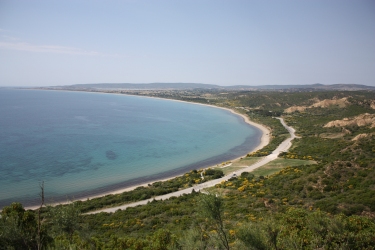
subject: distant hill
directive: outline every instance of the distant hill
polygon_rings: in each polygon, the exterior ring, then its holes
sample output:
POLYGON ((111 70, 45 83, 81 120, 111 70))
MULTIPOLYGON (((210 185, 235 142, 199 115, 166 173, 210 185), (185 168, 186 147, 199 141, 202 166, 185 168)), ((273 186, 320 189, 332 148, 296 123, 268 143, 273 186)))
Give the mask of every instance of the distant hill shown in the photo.
POLYGON ((339 84, 325 85, 317 83, 318 84, 304 85, 274 85, 252 86, 241 85, 233 86, 229 86, 225 87, 226 89, 243 90, 250 90, 248 89, 255 90, 297 90, 295 91, 302 90, 352 90, 350 91, 359 90, 375 90, 375 87, 363 85, 355 84, 339 84))
POLYGON ((277 90, 281 91, 283 90, 287 91, 330 90, 375 90, 375 87, 371 86, 362 85, 356 84, 339 84, 325 85, 317 83, 318 84, 304 85, 273 85, 253 86, 245 85, 223 86, 215 85, 211 84, 195 83, 141 83, 137 84, 131 83, 97 83, 93 84, 80 84, 64 86, 50 87, 56 89, 70 89, 74 90, 93 89, 116 89, 149 90, 181 90, 204 89, 242 90, 277 90))
POLYGON ((98 83, 94 84, 79 84, 67 86, 62 86, 62 88, 74 88, 79 89, 84 88, 107 89, 137 89, 142 90, 171 89, 179 90, 188 89, 215 89, 222 88, 222 89, 226 88, 218 85, 205 84, 197 83, 141 83, 137 84, 131 83, 98 83))

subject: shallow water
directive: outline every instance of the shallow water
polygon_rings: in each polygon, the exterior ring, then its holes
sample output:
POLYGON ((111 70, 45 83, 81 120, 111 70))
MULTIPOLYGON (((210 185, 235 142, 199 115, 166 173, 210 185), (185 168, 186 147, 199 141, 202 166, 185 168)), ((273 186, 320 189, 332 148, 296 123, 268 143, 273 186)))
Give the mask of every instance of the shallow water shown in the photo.
POLYGON ((146 181, 151 181, 161 178, 212 165, 244 155, 259 144, 261 135, 259 130, 245 123, 242 118, 225 110, 211 107, 160 99, 121 95, 77 92, 0 89, 0 207, 17 200, 25 205, 35 205, 39 198, 39 184, 44 181, 46 202, 64 201, 126 187, 146 181))

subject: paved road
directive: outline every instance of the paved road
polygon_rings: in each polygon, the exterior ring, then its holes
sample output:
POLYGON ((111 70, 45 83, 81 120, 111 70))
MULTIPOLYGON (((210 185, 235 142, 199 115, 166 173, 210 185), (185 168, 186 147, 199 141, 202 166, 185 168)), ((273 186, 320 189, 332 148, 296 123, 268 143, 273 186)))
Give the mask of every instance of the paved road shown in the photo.
POLYGON ((243 172, 250 172, 257 168, 266 164, 276 159, 279 154, 288 150, 291 146, 291 142, 295 137, 295 130, 291 127, 287 126, 282 118, 276 118, 279 119, 283 126, 287 129, 291 136, 280 144, 271 154, 263 158, 259 161, 247 167, 218 179, 213 180, 197 185, 193 187, 181 190, 171 193, 141 201, 132 203, 110 208, 104 209, 99 210, 88 213, 89 214, 94 214, 102 212, 112 213, 120 209, 123 210, 129 207, 133 207, 141 205, 144 205, 153 200, 165 200, 174 197, 180 196, 184 194, 188 194, 192 192, 192 190, 199 191, 202 189, 213 186, 229 179, 233 176, 233 174, 239 175, 243 172))

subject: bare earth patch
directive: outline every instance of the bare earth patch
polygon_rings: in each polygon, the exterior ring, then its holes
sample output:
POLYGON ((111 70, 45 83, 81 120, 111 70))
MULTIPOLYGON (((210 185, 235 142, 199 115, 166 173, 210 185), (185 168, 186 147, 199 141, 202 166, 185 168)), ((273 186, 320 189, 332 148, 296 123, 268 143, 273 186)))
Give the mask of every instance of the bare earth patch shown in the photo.
POLYGON ((373 133, 367 134, 365 133, 361 133, 363 134, 359 134, 352 139, 352 141, 357 141, 363 138, 369 137, 375 134, 373 133))
POLYGON ((375 114, 370 114, 366 113, 350 118, 345 118, 341 120, 337 120, 333 121, 327 123, 324 127, 334 127, 355 126, 370 126, 370 128, 374 128, 375 126, 375 114))
POLYGON ((309 108, 316 107, 326 108, 333 105, 336 105, 340 107, 344 107, 348 105, 350 103, 347 100, 346 96, 345 98, 337 99, 331 99, 333 100, 326 99, 313 104, 313 105, 309 106, 311 107, 309 108))
POLYGON ((287 113, 292 113, 297 111, 302 112, 309 108, 319 107, 324 108, 335 105, 341 107, 341 108, 346 107, 349 103, 346 98, 337 99, 333 98, 335 99, 326 99, 321 101, 317 100, 314 100, 317 102, 309 106, 293 106, 288 108, 283 111, 287 113))
POLYGON ((346 133, 323 133, 319 135, 319 137, 329 139, 336 139, 344 137, 346 133))

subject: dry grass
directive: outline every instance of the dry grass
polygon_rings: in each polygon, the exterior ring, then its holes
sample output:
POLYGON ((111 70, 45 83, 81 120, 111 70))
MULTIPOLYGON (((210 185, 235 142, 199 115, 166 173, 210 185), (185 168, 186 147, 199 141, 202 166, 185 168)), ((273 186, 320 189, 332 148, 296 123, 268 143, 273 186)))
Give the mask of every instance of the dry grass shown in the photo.
POLYGON ((279 171, 283 168, 290 166, 308 165, 317 164, 315 163, 317 162, 308 160, 288 159, 279 158, 263 166, 256 169, 252 172, 255 176, 266 176, 271 175, 279 171))

